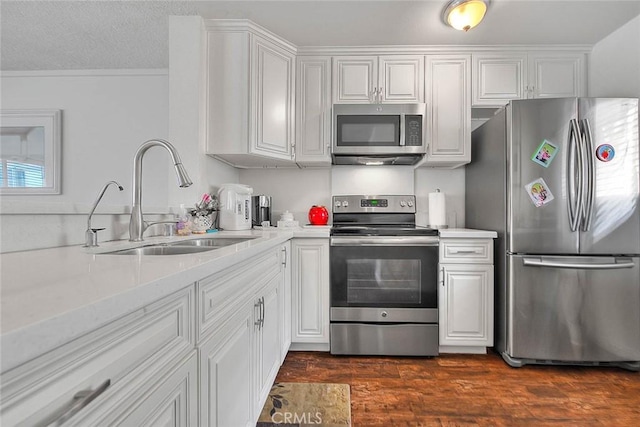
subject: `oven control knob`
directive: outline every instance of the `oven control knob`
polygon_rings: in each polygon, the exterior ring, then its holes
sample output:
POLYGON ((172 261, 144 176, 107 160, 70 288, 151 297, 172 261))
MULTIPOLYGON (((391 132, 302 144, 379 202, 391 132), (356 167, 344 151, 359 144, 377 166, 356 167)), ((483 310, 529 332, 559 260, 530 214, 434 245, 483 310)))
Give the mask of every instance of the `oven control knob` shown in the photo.
POLYGON ((338 208, 339 208, 343 205, 342 204, 340 201, 336 201, 335 203, 335 207, 338 208))
POLYGON ((343 205, 344 208, 347 208, 349 205, 348 201, 345 200, 342 205, 343 205))
POLYGON ((408 202, 407 200, 407 206, 409 207, 413 207, 414 204, 413 201, 409 200, 408 202))
POLYGON ((384 311, 382 311, 381 314, 382 317, 386 318, 388 316, 388 312, 384 311))
POLYGON ((407 206, 406 205, 406 202, 403 200, 400 201, 400 206, 403 207, 407 206))

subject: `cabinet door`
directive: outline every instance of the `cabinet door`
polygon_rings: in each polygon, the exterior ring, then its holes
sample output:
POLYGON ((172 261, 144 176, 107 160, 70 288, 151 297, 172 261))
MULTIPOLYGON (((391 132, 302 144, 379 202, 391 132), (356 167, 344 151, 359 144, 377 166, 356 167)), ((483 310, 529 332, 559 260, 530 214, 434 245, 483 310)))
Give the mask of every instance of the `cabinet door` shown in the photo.
POLYGON ((377 85, 378 78, 377 57, 373 56, 362 56, 346 57, 334 57, 333 62, 332 84, 333 90, 333 103, 369 103, 374 102, 374 89, 377 85))
POLYGON ((281 329, 281 363, 283 362, 291 345, 292 337, 292 330, 291 313, 292 309, 291 305, 292 297, 292 285, 291 250, 291 242, 287 241, 282 248, 283 266, 282 273, 283 277, 281 283, 280 297, 281 329))
POLYGON ((292 246, 293 253, 292 322, 293 329, 292 338, 292 343, 312 343, 329 344, 329 242, 325 239, 295 239, 292 246))
POLYGON ((379 57, 379 80, 378 85, 379 101, 386 103, 420 103, 424 102, 424 56, 394 55, 379 57))
POLYGON ((558 54, 529 54, 529 83, 528 87, 529 97, 536 98, 579 97, 585 95, 584 60, 584 55, 558 54))
POLYGON ((428 144, 426 164, 432 165, 457 166, 467 163, 471 160, 471 146, 470 55, 428 55, 427 60, 427 92, 428 144))
POLYGON ((525 89, 527 78, 527 53, 515 53, 513 54, 481 54, 473 55, 473 98, 472 102, 474 106, 501 106, 513 99, 523 99, 527 97, 525 89))
POLYGON ((254 345, 256 358, 254 365, 256 374, 255 379, 256 401, 254 407, 254 414, 257 418, 265 402, 280 366, 280 333, 281 329, 280 316, 279 292, 281 288, 282 276, 275 276, 258 295, 254 312, 254 345))
POLYGON ((294 60, 292 56, 271 43, 255 36, 253 40, 252 65, 252 74, 254 81, 254 101, 251 105, 253 117, 255 118, 252 142, 252 153, 288 160, 292 160, 294 87, 294 60))
POLYGON ((203 343, 200 347, 200 424, 213 427, 240 426, 249 426, 254 421, 252 417, 254 393, 252 387, 251 374, 253 370, 252 346, 253 320, 253 307, 245 304, 229 321, 225 326, 203 343))
POLYGON ((295 159, 298 164, 314 166, 331 165, 330 151, 331 133, 331 57, 300 57, 297 61, 296 135, 295 159))
POLYGON ((439 323, 440 337, 439 342, 441 346, 478 346, 485 347, 493 345, 493 265, 480 265, 442 264, 441 269, 441 286, 439 286, 439 323))
POLYGON ((165 379, 159 384, 154 386, 149 393, 138 401, 131 412, 125 417, 115 422, 117 425, 146 427, 165 426, 185 427, 198 425, 197 411, 198 375, 197 356, 195 350, 193 355, 176 369, 165 379))

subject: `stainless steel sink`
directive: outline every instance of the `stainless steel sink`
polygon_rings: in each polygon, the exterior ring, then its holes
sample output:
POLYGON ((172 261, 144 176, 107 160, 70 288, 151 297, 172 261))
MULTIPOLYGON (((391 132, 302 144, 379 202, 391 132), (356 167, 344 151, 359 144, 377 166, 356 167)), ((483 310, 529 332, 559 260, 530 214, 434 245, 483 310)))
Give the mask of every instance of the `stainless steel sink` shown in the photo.
POLYGON ((247 241, 254 238, 221 238, 200 238, 196 239, 186 240, 175 242, 170 243, 171 246, 192 247, 205 247, 214 249, 215 248, 223 247, 247 241))
POLYGON ((103 253, 110 255, 176 255, 191 254, 209 251, 254 239, 252 238, 218 238, 200 238, 153 245, 149 245, 135 248, 125 249, 103 253))
POLYGON ((215 247, 182 246, 156 245, 152 246, 146 246, 135 248, 121 250, 105 253, 111 255, 176 255, 191 254, 209 251, 215 249, 215 247))

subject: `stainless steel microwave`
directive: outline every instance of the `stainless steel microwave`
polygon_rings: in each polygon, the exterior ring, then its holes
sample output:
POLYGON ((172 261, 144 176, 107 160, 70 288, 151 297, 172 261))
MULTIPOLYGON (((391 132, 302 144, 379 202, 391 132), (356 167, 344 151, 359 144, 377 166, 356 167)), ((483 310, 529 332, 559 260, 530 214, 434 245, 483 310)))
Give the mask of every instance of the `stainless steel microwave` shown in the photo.
POLYGON ((332 163, 337 164, 358 164, 369 165, 388 164, 405 165, 414 164, 422 158, 426 151, 425 137, 426 129, 426 104, 422 103, 414 104, 334 104, 333 112, 332 163))

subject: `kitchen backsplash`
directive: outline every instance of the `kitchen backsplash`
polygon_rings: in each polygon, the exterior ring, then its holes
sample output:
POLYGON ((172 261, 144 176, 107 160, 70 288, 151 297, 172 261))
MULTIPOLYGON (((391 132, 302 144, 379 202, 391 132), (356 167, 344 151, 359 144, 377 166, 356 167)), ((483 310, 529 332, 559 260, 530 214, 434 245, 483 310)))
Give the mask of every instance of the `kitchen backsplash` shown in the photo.
POLYGON ((450 226, 464 227, 464 168, 442 170, 429 168, 414 169, 410 167, 393 166, 389 167, 379 166, 335 166, 330 169, 248 169, 240 170, 239 178, 241 183, 253 187, 255 194, 265 194, 272 197, 272 217, 275 222, 285 210, 290 211, 301 224, 306 224, 308 210, 313 205, 325 205, 331 212, 331 196, 335 194, 415 194, 417 198, 417 222, 422 225, 427 225, 428 211, 428 194, 438 188, 446 195, 447 207, 447 216, 450 226))

